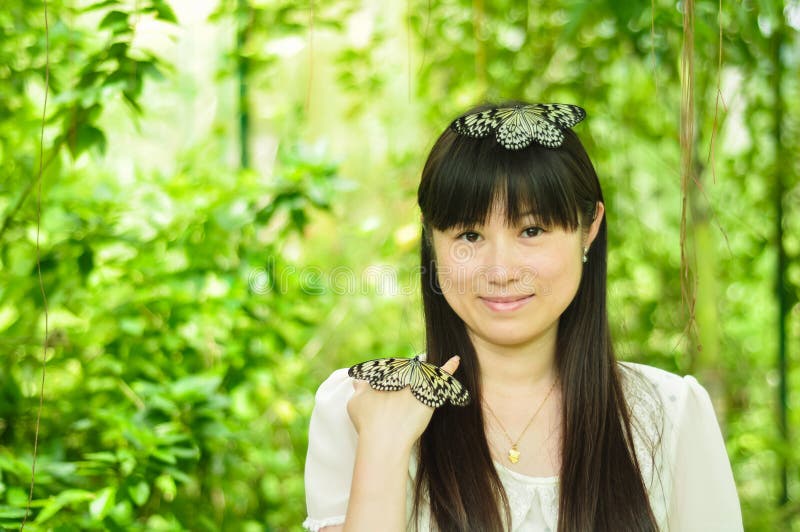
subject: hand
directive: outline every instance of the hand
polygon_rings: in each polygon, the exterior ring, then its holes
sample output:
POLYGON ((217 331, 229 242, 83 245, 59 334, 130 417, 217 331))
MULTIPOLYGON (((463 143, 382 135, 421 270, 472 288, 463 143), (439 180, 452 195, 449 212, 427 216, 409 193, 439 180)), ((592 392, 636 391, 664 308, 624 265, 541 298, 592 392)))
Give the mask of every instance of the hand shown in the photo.
MULTIPOLYGON (((348 402, 347 410, 360 438, 366 437, 391 445, 401 445, 409 450, 426 428, 433 414, 434 409, 425 405, 415 398, 408 387, 397 391, 379 391, 372 389, 368 382, 355 379, 353 383, 355 392, 348 402)), ((452 375, 458 367, 460 360, 458 356, 453 356, 440 368, 452 375)))

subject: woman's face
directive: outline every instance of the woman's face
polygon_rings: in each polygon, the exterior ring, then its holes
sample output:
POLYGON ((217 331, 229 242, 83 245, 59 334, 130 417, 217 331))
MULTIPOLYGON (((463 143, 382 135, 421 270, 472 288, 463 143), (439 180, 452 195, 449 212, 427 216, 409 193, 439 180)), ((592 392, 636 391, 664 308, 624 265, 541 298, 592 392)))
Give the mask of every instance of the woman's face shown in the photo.
POLYGON ((583 247, 593 240, 603 215, 602 204, 598 203, 597 217, 588 231, 578 230, 571 232, 563 229, 542 227, 533 215, 523 217, 516 225, 507 225, 502 208, 494 208, 485 224, 432 232, 439 285, 447 302, 465 323, 473 339, 499 346, 522 346, 556 333, 560 316, 575 296, 581 279, 583 247))

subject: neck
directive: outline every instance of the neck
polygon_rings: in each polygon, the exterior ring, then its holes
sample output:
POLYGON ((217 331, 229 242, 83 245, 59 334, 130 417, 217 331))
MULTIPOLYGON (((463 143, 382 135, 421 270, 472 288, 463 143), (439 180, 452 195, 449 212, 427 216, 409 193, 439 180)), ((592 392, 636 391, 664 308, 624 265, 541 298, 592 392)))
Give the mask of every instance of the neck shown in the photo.
POLYGON ((497 345, 475 335, 470 334, 480 366, 482 394, 490 396, 521 397, 540 392, 544 388, 548 388, 556 377, 555 356, 557 326, 526 344, 510 346, 497 345))

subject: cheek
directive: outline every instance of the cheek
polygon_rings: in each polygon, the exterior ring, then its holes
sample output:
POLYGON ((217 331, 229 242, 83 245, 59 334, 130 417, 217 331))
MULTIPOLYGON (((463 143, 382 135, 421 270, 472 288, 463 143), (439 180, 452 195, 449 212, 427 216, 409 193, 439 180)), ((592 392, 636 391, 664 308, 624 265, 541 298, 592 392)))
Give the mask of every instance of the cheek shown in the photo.
POLYGON ((446 260, 443 261, 437 260, 436 267, 436 276, 439 289, 442 295, 450 307, 455 311, 457 315, 462 316, 465 309, 465 303, 468 283, 466 282, 464 269, 463 265, 458 265, 446 260))
POLYGON ((573 299, 580 284, 582 273, 582 264, 579 257, 577 258, 571 257, 561 257, 555 260, 543 261, 539 266, 537 271, 538 275, 537 281, 539 292, 543 295, 558 295, 562 299, 569 301, 573 299))
POLYGON ((469 246, 456 243, 452 245, 444 245, 440 243, 434 246, 434 253, 436 265, 436 275, 439 286, 444 294, 453 293, 457 293, 464 294, 470 284, 469 280, 474 268, 472 252, 469 246))
POLYGON ((437 262, 436 267, 438 284, 443 294, 448 298, 462 296, 473 291, 475 287, 476 278, 476 274, 474 266, 468 263, 446 260, 437 262))

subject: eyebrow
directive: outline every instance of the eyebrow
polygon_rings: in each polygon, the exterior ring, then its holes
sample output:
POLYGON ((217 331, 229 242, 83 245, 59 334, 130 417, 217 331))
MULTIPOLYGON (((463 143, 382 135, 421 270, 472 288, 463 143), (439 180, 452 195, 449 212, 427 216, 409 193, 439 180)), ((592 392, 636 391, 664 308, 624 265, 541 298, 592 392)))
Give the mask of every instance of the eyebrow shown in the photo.
MULTIPOLYGON (((473 222, 456 223, 448 229, 450 230, 462 230, 474 228, 478 227, 482 227, 487 224, 482 222, 477 221, 473 222)), ((516 218, 518 219, 516 223, 520 223, 527 218, 532 218, 538 223, 542 223, 541 219, 536 212, 532 210, 521 214, 516 218)))

